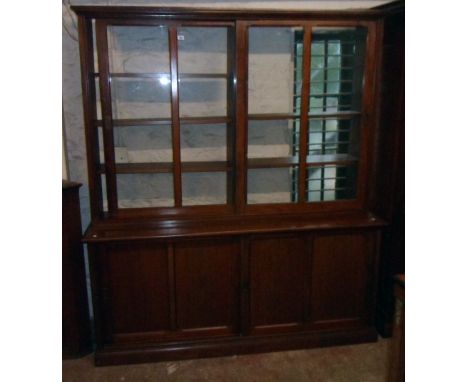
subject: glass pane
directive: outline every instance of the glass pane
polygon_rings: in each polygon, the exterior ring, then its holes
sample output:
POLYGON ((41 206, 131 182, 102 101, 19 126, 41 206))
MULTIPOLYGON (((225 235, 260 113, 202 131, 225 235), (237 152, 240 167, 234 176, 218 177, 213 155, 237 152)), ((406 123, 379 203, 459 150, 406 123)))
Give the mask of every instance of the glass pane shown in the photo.
POLYGON ((344 154, 355 157, 358 157, 359 141, 359 129, 358 118, 346 119, 323 118, 321 119, 314 119, 309 121, 309 129, 308 156, 312 156, 336 154, 344 154))
POLYGON ((226 192, 227 180, 226 172, 205 172, 203 173, 182 173, 182 203, 184 206, 193 205, 207 205, 226 204, 227 198, 226 192))
POLYGON ((274 120, 250 120, 248 126, 248 158, 281 158, 294 157, 298 155, 299 147, 300 120, 298 119, 274 120))
POLYGON ((102 191, 103 207, 103 211, 107 212, 108 211, 107 192, 106 180, 106 176, 105 174, 101 174, 101 185, 102 191))
POLYGON ((248 204, 290 203, 293 202, 297 202, 297 166, 284 168, 278 168, 252 169, 248 170, 248 182, 247 187, 248 191, 247 200, 248 204))
POLYGON ((302 28, 282 27, 251 27, 249 31, 248 94, 248 104, 249 114, 288 113, 300 114, 300 97, 302 85, 302 55, 303 33, 302 28))
POLYGON ((225 78, 181 78, 179 89, 180 95, 180 113, 181 117, 200 117, 223 116, 227 116, 227 82, 225 78))
POLYGON ((173 178, 172 174, 163 173, 159 174, 117 174, 118 208, 131 208, 154 207, 170 207, 174 206, 173 187, 173 178))
POLYGON ((352 199, 356 197, 356 181, 357 171, 356 166, 351 165, 347 166, 341 165, 323 165, 325 166, 309 167, 307 173, 307 199, 309 202, 330 201, 348 199, 352 199))
POLYGON ((365 55, 366 29, 361 27, 355 28, 314 28, 312 37, 311 58, 311 80, 309 114, 334 113, 342 111, 359 111, 361 107, 364 63, 365 55))
POLYGON ((180 74, 191 73, 205 73, 214 74, 212 73, 226 74, 227 70, 227 38, 228 28, 224 27, 183 27, 178 29, 177 33, 178 39, 178 70, 180 74))
POLYGON ((102 119, 102 115, 101 102, 100 94, 99 77, 96 77, 95 80, 95 85, 96 103, 96 117, 99 121, 100 120, 102 119))
POLYGON ((199 125, 185 124, 181 126, 181 156, 182 162, 193 161, 227 161, 227 145, 226 124, 213 124, 199 125))
POLYGON ((170 68, 168 32, 167 26, 110 26, 108 29, 109 59, 110 73, 165 73, 169 74, 170 68))
POLYGON ((163 80, 166 76, 161 78, 142 78, 138 79, 128 78, 112 78, 111 84, 112 104, 113 119, 130 119, 153 118, 171 118, 171 89, 170 82, 163 80))

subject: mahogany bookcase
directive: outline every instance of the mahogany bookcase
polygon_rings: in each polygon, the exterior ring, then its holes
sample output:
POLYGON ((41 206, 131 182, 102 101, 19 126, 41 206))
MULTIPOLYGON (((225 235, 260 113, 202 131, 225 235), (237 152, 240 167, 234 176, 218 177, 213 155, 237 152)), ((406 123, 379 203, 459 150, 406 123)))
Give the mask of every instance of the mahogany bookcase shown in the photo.
POLYGON ((147 7, 73 6, 78 18, 84 114, 92 221, 85 234, 90 257, 98 365, 202 357, 362 342, 376 340, 374 317, 380 232, 385 223, 371 212, 371 194, 378 175, 376 168, 379 110, 379 85, 383 11, 300 12, 219 10, 147 7))

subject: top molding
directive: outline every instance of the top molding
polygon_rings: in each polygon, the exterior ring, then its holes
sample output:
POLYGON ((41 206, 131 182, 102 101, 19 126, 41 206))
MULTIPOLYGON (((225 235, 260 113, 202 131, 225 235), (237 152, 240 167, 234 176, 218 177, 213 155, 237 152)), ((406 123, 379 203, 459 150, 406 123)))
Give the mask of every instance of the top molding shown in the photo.
POLYGON ((323 11, 297 10, 278 10, 256 9, 220 9, 198 8, 172 7, 126 6, 72 6, 71 8, 77 15, 92 18, 118 18, 127 17, 150 18, 154 17, 168 19, 194 19, 211 20, 262 19, 270 20, 279 19, 306 19, 310 18, 319 19, 363 19, 368 20, 377 19, 386 15, 386 11, 382 9, 346 10, 327 10, 323 11))

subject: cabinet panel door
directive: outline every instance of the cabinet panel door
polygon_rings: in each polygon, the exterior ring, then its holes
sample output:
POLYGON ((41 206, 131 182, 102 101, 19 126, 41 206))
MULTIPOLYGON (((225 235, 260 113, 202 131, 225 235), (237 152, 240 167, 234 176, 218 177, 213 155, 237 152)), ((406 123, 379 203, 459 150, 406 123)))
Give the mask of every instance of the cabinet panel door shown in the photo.
POLYGON ((169 310, 168 265, 166 246, 157 244, 132 242, 106 245, 100 255, 102 296, 104 326, 107 330, 107 341, 119 342, 120 341, 150 338, 155 335, 169 329, 169 310))
POLYGON ((309 254, 306 236, 279 236, 275 237, 255 238, 251 240, 250 254, 250 323, 253 333, 261 333, 289 330, 293 330, 301 325, 305 318, 308 287, 306 276, 309 268, 309 254))
POLYGON ((359 324, 365 318, 369 292, 373 289, 369 282, 371 278, 370 256, 372 255, 371 246, 372 235, 368 234, 352 233, 348 234, 328 235, 314 237, 313 255, 311 300, 312 304, 311 311, 313 321, 315 326, 338 326, 359 324))
POLYGON ((211 239, 209 240, 197 240, 178 243, 174 245, 176 304, 177 328, 183 331, 188 335, 223 335, 232 333, 237 330, 239 322, 239 314, 240 246, 237 239, 211 239))

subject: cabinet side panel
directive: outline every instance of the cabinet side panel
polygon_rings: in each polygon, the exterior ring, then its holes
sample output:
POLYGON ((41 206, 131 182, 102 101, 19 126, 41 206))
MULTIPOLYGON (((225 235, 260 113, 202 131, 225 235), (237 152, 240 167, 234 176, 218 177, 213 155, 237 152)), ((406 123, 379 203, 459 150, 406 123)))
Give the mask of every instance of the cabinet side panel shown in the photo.
POLYGON ((102 270, 105 274, 102 294, 106 297, 107 325, 111 325, 113 334, 155 332, 169 329, 168 259, 165 246, 157 244, 132 242, 106 245, 103 255, 106 267, 102 270))
POLYGON ((312 305, 312 319, 315 324, 334 323, 354 323, 362 321, 366 316, 367 288, 371 269, 369 261, 370 254, 367 234, 348 234, 326 235, 315 237, 314 242, 313 253, 311 301, 312 305))
MULTIPOLYGON (((237 239, 226 239, 218 240, 199 240, 176 243, 174 247, 176 295, 176 312, 178 329, 185 330, 198 328, 215 329, 216 334, 229 333, 237 330, 239 326, 240 245, 237 239)), ((209 335, 210 330, 202 332, 209 335)))
POLYGON ((306 238, 301 236, 295 237, 285 237, 252 238, 250 249, 250 288, 251 300, 250 304, 251 316, 251 324, 253 328, 262 329, 259 327, 275 326, 296 325, 303 321, 305 312, 306 274, 308 267, 308 255, 306 238))

